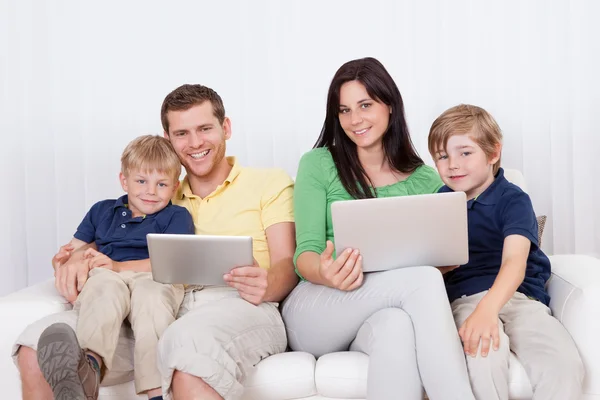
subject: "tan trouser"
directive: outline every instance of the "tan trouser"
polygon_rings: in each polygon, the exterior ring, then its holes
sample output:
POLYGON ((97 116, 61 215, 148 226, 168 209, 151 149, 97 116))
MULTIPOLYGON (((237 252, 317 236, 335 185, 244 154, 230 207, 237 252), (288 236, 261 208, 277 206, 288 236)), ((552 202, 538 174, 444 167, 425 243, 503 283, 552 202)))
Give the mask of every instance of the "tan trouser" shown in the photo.
POLYGON ((77 299, 74 307, 80 311, 76 332, 81 347, 94 352, 101 356, 108 370, 112 368, 122 323, 127 318, 131 325, 135 337, 134 354, 134 371, 136 391, 140 393, 161 386, 161 377, 157 368, 156 349, 160 337, 167 327, 174 321, 184 296, 183 285, 168 285, 155 282, 149 272, 142 273, 129 271, 118 273, 102 268, 92 269, 89 278, 77 299))
MULTIPOLYGON (((486 357, 480 357, 481 343, 476 357, 467 356, 467 365, 475 397, 479 400, 508 400, 508 372, 510 351, 514 352, 524 367, 532 385, 534 393, 533 400, 576 400, 581 397, 584 369, 581 359, 572 338, 560 322, 551 315, 550 309, 540 302, 530 299, 518 291, 499 312, 500 348, 495 352, 492 348, 486 357)), ((471 314, 487 291, 470 296, 459 298, 451 304, 457 328, 461 327, 463 323, 471 314)))

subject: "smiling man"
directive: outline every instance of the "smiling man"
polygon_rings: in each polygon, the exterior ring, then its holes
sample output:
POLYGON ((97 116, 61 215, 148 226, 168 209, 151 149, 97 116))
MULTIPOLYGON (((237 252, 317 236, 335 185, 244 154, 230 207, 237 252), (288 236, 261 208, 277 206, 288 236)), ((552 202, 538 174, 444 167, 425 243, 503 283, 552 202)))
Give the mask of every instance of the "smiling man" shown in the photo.
POLYGON ((241 167, 234 157, 226 157, 226 142, 231 136, 231 121, 226 116, 222 100, 214 90, 201 85, 183 85, 166 96, 161 109, 161 118, 165 137, 170 140, 187 173, 172 202, 188 209, 193 217, 196 234, 252 236, 255 265, 237 268, 225 277, 228 286, 188 288, 177 321, 166 330, 159 344, 158 364, 163 378, 163 392, 167 398, 184 399, 239 399, 243 391, 243 381, 250 368, 267 356, 285 351, 287 343, 285 329, 276 303, 284 299, 297 283, 292 260, 295 247, 293 215, 293 181, 284 171, 275 169, 257 169, 241 167))

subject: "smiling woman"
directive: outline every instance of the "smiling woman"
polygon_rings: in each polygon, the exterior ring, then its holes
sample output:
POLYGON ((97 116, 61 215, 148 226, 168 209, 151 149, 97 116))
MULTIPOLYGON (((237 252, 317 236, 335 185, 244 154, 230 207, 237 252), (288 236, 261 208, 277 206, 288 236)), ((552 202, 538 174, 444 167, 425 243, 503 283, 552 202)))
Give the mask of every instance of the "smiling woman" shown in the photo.
MULTIPOLYGON (((367 398, 421 400, 423 385, 431 399, 474 399, 469 383, 464 357, 450 309, 441 273, 433 267, 406 268, 363 275, 360 249, 342 249, 334 256, 331 205, 334 201, 373 197, 385 197, 435 193, 441 186, 440 178, 432 168, 425 166, 412 145, 405 118, 402 97, 394 81, 380 62, 372 58, 349 61, 337 71, 330 85, 325 122, 315 149, 305 154, 300 161, 294 193, 297 247, 294 258, 298 272, 305 280, 298 285, 283 304, 282 312, 288 335, 289 345, 293 350, 306 351, 318 357, 327 353, 349 349, 369 354, 367 398)), ((374 236, 378 232, 364 232, 374 236)))
POLYGON ((403 100, 395 82, 379 61, 373 58, 367 58, 347 63, 339 69, 332 80, 327 99, 327 113, 320 136, 314 147, 327 147, 338 169, 339 177, 346 191, 355 198, 363 198, 376 197, 373 187, 388 185, 405 179, 423 163, 413 147, 405 117, 403 100))

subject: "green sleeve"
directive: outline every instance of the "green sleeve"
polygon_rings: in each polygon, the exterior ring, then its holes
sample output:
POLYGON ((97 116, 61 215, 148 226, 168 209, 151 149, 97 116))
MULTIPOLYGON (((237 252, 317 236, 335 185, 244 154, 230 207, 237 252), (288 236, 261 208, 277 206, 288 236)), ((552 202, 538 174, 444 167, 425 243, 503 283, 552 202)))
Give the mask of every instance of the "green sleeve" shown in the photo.
POLYGON ((294 212, 296 224, 296 250, 293 261, 295 266, 299 255, 307 251, 312 251, 319 254, 325 249, 326 239, 326 214, 328 181, 325 170, 321 167, 322 155, 322 149, 315 149, 303 155, 299 164, 294 190, 294 212))
POLYGON ((431 167, 427 165, 424 165, 419 168, 419 173, 418 186, 421 186, 417 189, 420 193, 417 194, 428 194, 437 193, 444 184, 435 168, 431 167))

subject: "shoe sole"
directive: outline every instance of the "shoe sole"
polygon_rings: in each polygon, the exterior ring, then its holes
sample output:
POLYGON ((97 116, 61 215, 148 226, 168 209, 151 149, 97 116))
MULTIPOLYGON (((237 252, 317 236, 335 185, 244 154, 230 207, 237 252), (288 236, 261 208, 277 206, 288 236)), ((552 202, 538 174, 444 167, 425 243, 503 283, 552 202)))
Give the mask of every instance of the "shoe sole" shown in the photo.
POLYGON ((82 353, 75 332, 66 324, 59 323, 49 326, 42 334, 38 342, 37 358, 42 373, 52 389, 55 400, 85 400, 86 398, 78 372, 78 367, 82 353))

